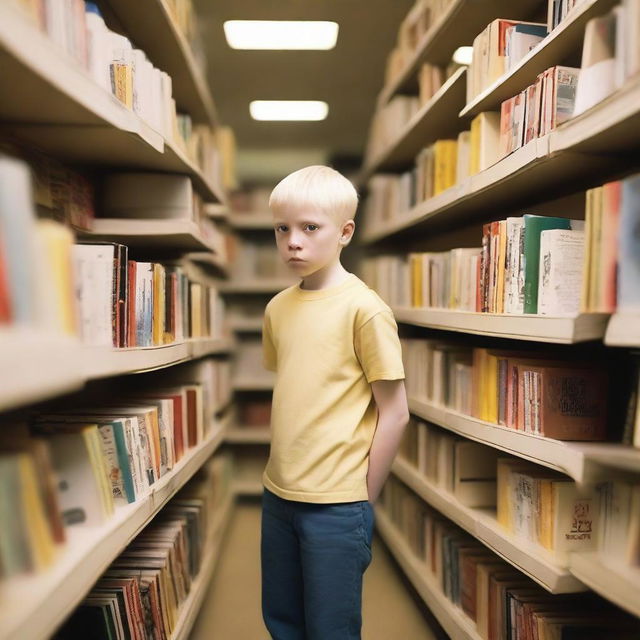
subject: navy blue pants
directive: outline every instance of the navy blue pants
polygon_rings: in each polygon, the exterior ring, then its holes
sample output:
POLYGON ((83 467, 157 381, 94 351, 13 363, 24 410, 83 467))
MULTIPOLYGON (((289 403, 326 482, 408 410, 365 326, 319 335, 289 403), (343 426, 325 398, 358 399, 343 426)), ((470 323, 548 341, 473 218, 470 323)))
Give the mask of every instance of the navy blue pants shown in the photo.
POLYGON ((285 500, 265 489, 262 504, 261 564, 262 568, 262 607, 265 624, 274 640, 359 640, 361 636, 362 578, 371 561, 371 547, 374 519, 373 506, 367 501, 324 504, 314 504, 285 500))

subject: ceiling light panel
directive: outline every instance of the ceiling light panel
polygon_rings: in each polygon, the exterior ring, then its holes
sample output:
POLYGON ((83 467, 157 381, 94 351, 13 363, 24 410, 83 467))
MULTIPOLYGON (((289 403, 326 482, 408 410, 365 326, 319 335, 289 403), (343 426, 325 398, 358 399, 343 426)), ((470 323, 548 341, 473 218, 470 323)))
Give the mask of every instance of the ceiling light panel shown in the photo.
POLYGON ((338 23, 326 21, 255 21, 233 20, 224 22, 225 36, 230 47, 234 49, 265 50, 328 50, 335 47, 338 35, 338 23))
POLYGON ((321 101, 270 101, 259 100, 250 102, 250 113, 253 119, 261 121, 320 121, 326 119, 328 112, 328 103, 321 101))

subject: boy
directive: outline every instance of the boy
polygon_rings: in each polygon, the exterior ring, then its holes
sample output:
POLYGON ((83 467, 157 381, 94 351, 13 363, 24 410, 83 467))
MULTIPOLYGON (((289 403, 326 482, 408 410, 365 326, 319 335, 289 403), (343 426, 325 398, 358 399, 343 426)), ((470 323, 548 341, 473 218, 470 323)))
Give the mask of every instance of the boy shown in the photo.
POLYGON ((408 416, 401 351, 395 320, 389 307, 355 275, 347 272, 340 262, 341 251, 352 239, 358 196, 352 184, 338 172, 323 166, 311 166, 289 175, 276 186, 270 198, 278 252, 302 282, 277 294, 266 307, 263 330, 264 366, 277 373, 273 397, 270 458, 264 473, 261 552, 263 617, 273 640, 348 640, 360 638, 362 577, 371 560, 373 509, 398 447, 408 416))

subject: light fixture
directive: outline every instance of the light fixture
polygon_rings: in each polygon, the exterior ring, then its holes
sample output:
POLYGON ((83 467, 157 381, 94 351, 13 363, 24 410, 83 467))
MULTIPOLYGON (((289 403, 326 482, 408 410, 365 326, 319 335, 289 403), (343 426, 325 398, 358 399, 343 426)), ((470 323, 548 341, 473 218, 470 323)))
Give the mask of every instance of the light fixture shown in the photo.
POLYGON ((461 46, 455 50, 452 58, 455 63, 468 66, 471 64, 473 56, 473 47, 469 46, 461 46))
POLYGON ((253 119, 263 121, 318 121, 326 119, 328 112, 328 104, 322 101, 302 100, 274 100, 270 101, 264 100, 257 100, 250 103, 250 113, 253 119))
POLYGON ((326 21, 270 21, 248 20, 231 20, 224 23, 225 36, 230 47, 234 49, 267 50, 328 50, 335 47, 338 34, 338 23, 326 21))

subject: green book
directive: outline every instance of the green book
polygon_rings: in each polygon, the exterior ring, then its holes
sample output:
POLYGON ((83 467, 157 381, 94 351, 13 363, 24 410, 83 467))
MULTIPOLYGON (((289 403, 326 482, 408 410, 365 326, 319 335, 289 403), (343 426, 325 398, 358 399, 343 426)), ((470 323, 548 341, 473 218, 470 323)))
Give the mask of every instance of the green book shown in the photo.
POLYGON ((540 238, 542 231, 553 229, 571 229, 571 220, 566 218, 552 217, 525 214, 524 219, 524 314, 537 314, 539 270, 540 238))

